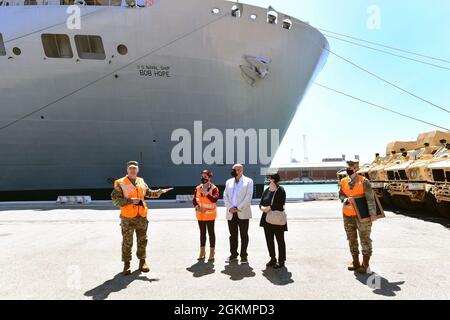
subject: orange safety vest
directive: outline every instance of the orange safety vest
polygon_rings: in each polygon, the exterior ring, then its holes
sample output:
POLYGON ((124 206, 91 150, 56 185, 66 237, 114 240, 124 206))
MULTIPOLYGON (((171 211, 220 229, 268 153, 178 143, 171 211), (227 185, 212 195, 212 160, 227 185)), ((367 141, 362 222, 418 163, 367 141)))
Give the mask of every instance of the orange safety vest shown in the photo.
MULTIPOLYGON (((217 219, 217 204, 211 201, 207 196, 202 194, 202 184, 196 187, 194 196, 196 200, 200 210, 196 210, 196 214, 197 220, 202 221, 211 221, 217 219)), ((215 185, 211 183, 209 190, 213 191, 219 189, 215 185)))
POLYGON ((128 218, 133 218, 138 215, 142 217, 146 217, 148 212, 148 208, 146 202, 144 201, 147 190, 147 186, 142 178, 137 178, 134 186, 127 176, 114 181, 114 189, 118 186, 120 187, 123 193, 124 198, 128 199, 131 198, 138 198, 142 200, 143 206, 136 205, 132 203, 121 207, 121 216, 128 218))
MULTIPOLYGON (((365 197, 364 186, 364 177, 360 175, 357 176, 358 181, 354 183, 353 189, 350 189, 349 184, 351 177, 346 177, 341 180, 341 189, 344 194, 347 198, 356 198, 365 197)), ((351 202, 346 203, 348 204, 343 204, 343 214, 348 217, 353 217, 358 216, 351 202)))

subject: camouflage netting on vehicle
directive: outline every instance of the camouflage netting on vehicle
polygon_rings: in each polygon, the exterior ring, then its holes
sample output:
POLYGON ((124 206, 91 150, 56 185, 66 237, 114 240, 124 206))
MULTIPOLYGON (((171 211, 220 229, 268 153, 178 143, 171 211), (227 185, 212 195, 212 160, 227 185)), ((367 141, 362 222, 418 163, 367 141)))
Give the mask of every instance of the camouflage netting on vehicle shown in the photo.
POLYGON ((426 142, 430 144, 430 146, 439 146, 443 145, 440 142, 441 139, 446 139, 448 143, 449 141, 450 143, 450 132, 438 131, 437 129, 436 131, 428 132, 419 134, 417 141, 420 146, 423 146, 426 142))
POLYGON ((397 152, 395 153, 400 153, 400 149, 404 148, 405 149, 408 151, 410 150, 414 150, 420 147, 420 146, 417 141, 395 141, 390 143, 389 142, 386 148, 386 155, 388 155, 392 153, 390 152, 394 150, 397 152))

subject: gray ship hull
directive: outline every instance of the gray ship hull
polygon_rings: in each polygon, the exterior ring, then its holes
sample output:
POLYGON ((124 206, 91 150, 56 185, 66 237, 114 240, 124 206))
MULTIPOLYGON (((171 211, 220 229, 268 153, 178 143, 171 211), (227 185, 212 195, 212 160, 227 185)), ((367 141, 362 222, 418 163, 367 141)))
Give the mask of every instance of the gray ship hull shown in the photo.
MULTIPOLYGON (((267 23, 265 9, 245 5, 241 18, 212 15, 211 8, 220 8, 222 14, 231 8, 229 2, 193 0, 188 1, 166 0, 151 8, 83 7, 82 30, 68 30, 65 24, 58 24, 66 16, 65 7, 0 7, 0 28, 7 52, 6 56, 0 56, 0 127, 8 126, 0 130, 0 192, 56 190, 61 194, 69 190, 109 190, 113 180, 124 175, 126 160, 138 160, 141 164, 141 174, 151 186, 190 187, 198 183, 199 173, 204 167, 214 171, 216 184, 222 185, 229 176, 231 163, 224 153, 223 159, 210 164, 196 158, 193 140, 190 160, 180 164, 173 163, 173 149, 179 143, 171 138, 176 129, 186 129, 195 141, 194 121, 202 121, 203 132, 213 128, 225 134, 226 130, 241 128, 245 130, 277 129, 282 139, 308 87, 325 62, 327 41, 318 31, 297 22, 288 30, 267 23), (100 35, 107 55, 105 60, 89 60, 77 59, 75 50, 73 59, 45 59, 40 36, 44 32, 70 35, 71 39, 77 34, 100 35), (246 55, 269 57, 272 61, 269 74, 252 84, 239 66, 247 64, 246 55), (15 21, 34 21, 34 29, 29 26, 11 27, 12 16, 15 21), (125 55, 117 54, 118 44, 126 44, 129 52, 125 55), (160 71, 161 76, 150 76, 141 70, 160 71), (22 53, 17 56, 12 53, 12 47, 19 47, 22 53), (256 22, 249 18, 249 14, 257 14, 256 22)), ((260 184, 265 180, 260 168, 271 164, 249 163, 249 145, 246 145, 246 174, 260 184)), ((204 141, 199 149, 204 149, 210 142, 204 141)))

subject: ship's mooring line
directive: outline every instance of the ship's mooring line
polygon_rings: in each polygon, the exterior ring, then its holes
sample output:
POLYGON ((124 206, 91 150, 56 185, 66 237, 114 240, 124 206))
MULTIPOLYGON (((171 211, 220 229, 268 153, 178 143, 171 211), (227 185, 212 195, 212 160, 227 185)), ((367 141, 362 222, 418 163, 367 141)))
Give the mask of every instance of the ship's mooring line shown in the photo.
POLYGON ((412 58, 397 54, 365 45, 356 43, 348 40, 342 39, 338 37, 332 36, 325 33, 326 37, 331 38, 351 44, 357 46, 383 53, 408 60, 427 65, 446 70, 450 70, 450 67, 447 67, 435 64, 412 58))
MULTIPOLYGON (((334 52, 325 46, 323 49, 334 55, 336 57, 342 60, 356 68, 357 68, 367 73, 373 77, 394 87, 399 90, 436 108, 446 112, 450 114, 450 110, 444 107, 430 101, 417 95, 382 77, 359 65, 344 57, 334 52)), ((316 30, 316 28, 304 22, 300 21, 300 23, 296 22, 296 24, 305 26, 312 29, 316 30)))
POLYGON ((350 98, 367 104, 383 110, 414 120, 434 127, 448 131, 450 131, 450 129, 435 124, 430 122, 401 113, 391 109, 372 102, 365 100, 349 94, 330 87, 316 82, 314 82, 315 85, 326 89, 350 98))
MULTIPOLYGON (((58 23, 51 26, 40 29, 11 39, 7 40, 4 41, 5 44, 31 35, 60 26, 66 24, 67 18, 64 22, 58 23)), ((87 13, 81 16, 81 18, 97 13, 103 12, 107 9, 97 9, 97 10, 87 13)))
MULTIPOLYGON (((402 49, 388 45, 384 44, 378 42, 370 41, 352 36, 346 34, 340 33, 317 27, 317 29, 323 32, 332 34, 344 37, 374 45, 405 53, 429 59, 447 63, 450 63, 450 60, 442 59, 444 58, 438 58, 431 56, 407 50, 402 49)), ((392 53, 385 51, 382 51, 390 54, 392 53)), ((353 42, 350 42, 357 45, 360 45, 353 42)), ((423 61, 417 60, 419 62, 423 63, 423 61)), ((335 38, 341 40, 345 41, 344 40, 339 38, 335 38)), ((405 57, 406 59, 411 59, 406 57, 405 57)), ((400 57, 404 57, 405 56, 398 56, 400 57)))
POLYGON ((432 106, 448 113, 450 113, 450 110, 444 107, 438 105, 407 90, 384 78, 366 69, 344 57, 334 52, 327 48, 324 49, 326 50, 335 56, 353 66, 365 72, 381 81, 386 83, 396 88, 401 91, 410 95, 432 106))
POLYGON ((231 14, 229 13, 222 15, 215 19, 169 42, 132 61, 117 69, 113 71, 108 73, 100 78, 90 82, 83 86, 67 94, 62 97, 47 104, 33 111, 28 113, 17 119, 1 127, 0 126, 0 131, 5 129, 25 119, 30 116, 39 112, 59 102, 76 93, 81 91, 86 88, 98 82, 131 65, 140 60, 153 54, 158 51, 167 47, 178 41, 179 41, 204 28, 217 22, 225 17, 229 16, 231 14))
POLYGON ((355 40, 371 44, 405 53, 422 57, 429 59, 438 61, 446 63, 450 63, 450 61, 442 58, 438 58, 402 49, 371 41, 366 40, 348 35, 340 33, 335 32, 318 27, 314 27, 307 23, 299 20, 299 22, 293 22, 296 24, 308 27, 312 29, 316 29, 322 31, 326 37, 332 38, 341 41, 357 46, 380 52, 386 54, 423 64, 446 70, 450 70, 448 67, 409 57, 369 46, 357 43, 334 36, 329 35, 328 33, 345 37, 355 40))

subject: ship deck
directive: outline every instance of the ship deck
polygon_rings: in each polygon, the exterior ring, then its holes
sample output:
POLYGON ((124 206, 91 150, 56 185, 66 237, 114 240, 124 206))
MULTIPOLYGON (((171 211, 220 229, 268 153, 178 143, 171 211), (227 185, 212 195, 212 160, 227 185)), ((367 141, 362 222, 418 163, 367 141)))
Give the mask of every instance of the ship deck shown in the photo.
MULTIPOLYGON (((228 254, 228 231, 222 208, 216 224, 217 254, 215 263, 197 263, 199 231, 192 211, 187 205, 178 205, 168 202, 154 203, 150 218, 148 254, 151 271, 146 274, 135 271, 127 277, 121 275, 120 246, 121 238, 117 211, 106 202, 83 206, 62 207, 49 203, 39 205, 18 203, 0 206, 0 299, 254 299, 450 299, 450 279, 447 272, 450 268, 450 252, 447 247, 450 242, 450 222, 419 213, 403 215, 387 211, 386 218, 376 222, 373 229, 374 256, 371 262, 373 277, 355 274, 346 270, 349 255, 338 201, 287 203, 289 230, 286 234, 287 250, 287 270, 266 270, 267 252, 263 231, 259 226, 259 214, 254 206, 255 215, 250 226, 249 265, 234 264, 228 265, 224 262, 228 254)), ((137 260, 133 257, 132 267, 136 270, 137 260)))

